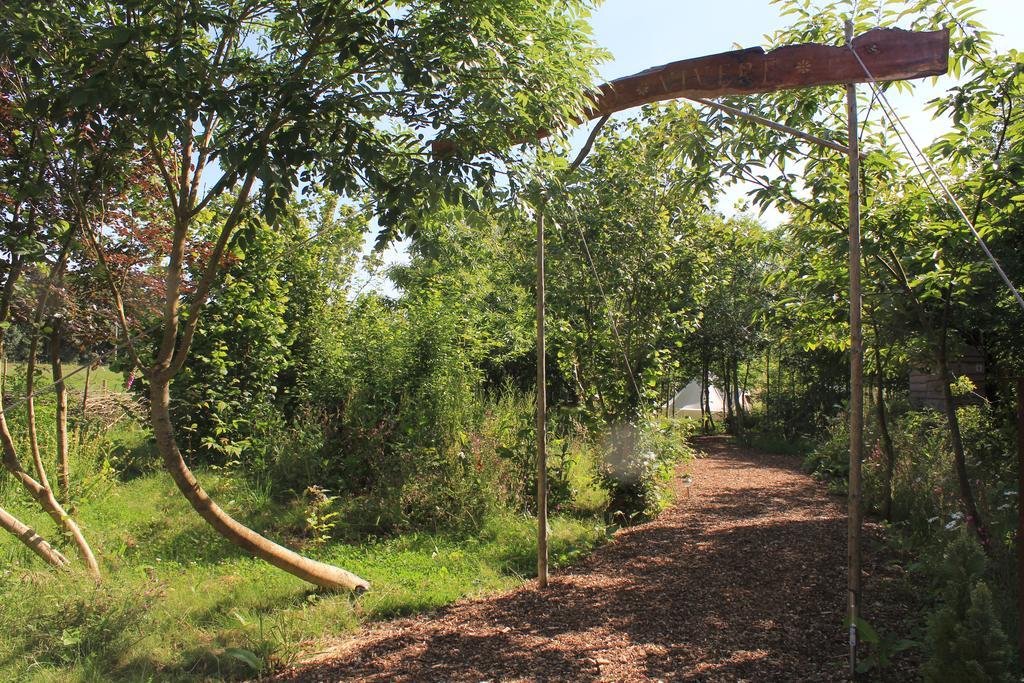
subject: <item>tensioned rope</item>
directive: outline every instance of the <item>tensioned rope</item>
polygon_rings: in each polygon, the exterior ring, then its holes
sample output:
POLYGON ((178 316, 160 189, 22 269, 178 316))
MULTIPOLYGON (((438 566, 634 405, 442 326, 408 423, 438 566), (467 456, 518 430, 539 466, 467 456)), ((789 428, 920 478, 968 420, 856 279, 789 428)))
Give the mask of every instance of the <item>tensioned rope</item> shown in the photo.
MULTIPOLYGON (((882 88, 854 47, 850 45, 850 49, 868 78, 870 86, 877 95, 882 109, 894 131, 906 147, 907 143, 903 138, 904 134, 942 189, 944 193, 956 209, 995 270, 1010 290, 1020 306, 1024 311, 1024 299, 989 248, 971 220, 927 156, 923 151, 904 124, 895 113, 895 109, 891 104, 882 88)), ((928 186, 928 178, 914 161, 915 167, 928 186)))
MULTIPOLYGON (((606 294, 600 277, 597 270, 577 212, 573 207, 572 212, 574 222, 578 231, 586 258, 599 290, 614 336, 622 354, 626 369, 633 388, 639 400, 644 401, 644 395, 640 390, 637 382, 616 322, 609 299, 606 294)), ((582 149, 568 169, 567 175, 576 171, 589 153, 600 131, 610 118, 610 114, 601 118, 590 133, 582 149)))
MULTIPOLYGON (((965 37, 969 35, 966 24, 958 17, 953 12, 946 0, 938 0, 952 20, 964 35, 965 37)), ((986 68, 991 69, 984 55, 979 48, 977 42, 971 41, 971 50, 974 54, 977 61, 975 63, 979 63, 986 68)))
POLYGON ((586 257, 605 306, 606 312, 618 345, 622 354, 626 369, 637 396, 641 401, 645 398, 640 390, 630 363, 626 349, 621 337, 609 299, 606 294, 601 280, 595 265, 581 224, 577 215, 574 220, 586 257))

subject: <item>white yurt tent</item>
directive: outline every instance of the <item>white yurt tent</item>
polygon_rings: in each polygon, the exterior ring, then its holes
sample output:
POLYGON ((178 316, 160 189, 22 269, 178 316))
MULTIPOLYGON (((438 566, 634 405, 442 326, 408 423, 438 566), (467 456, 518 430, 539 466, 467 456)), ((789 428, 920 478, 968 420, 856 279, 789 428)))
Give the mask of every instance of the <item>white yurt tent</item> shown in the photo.
MULTIPOLYGON (((702 387, 700 381, 694 379, 678 392, 672 399, 662 406, 663 411, 670 416, 677 416, 701 418, 701 393, 702 387)), ((726 412, 726 402, 724 392, 712 382, 709 388, 709 405, 713 417, 723 417, 726 412)), ((745 408, 750 409, 750 399, 748 394, 741 392, 741 398, 745 408)))

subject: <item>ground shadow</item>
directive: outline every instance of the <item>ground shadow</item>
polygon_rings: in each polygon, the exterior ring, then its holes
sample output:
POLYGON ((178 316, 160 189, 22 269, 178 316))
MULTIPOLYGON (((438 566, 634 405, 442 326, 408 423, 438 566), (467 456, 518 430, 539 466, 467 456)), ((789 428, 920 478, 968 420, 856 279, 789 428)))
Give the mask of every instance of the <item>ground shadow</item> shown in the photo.
MULTIPOLYGON (((544 592, 531 585, 501 596, 462 603, 423 617, 381 625, 342 645, 331 659, 281 676, 303 680, 644 680, 842 680, 845 663, 844 631, 846 522, 843 512, 822 486, 800 473, 793 459, 736 448, 720 439, 702 439, 697 443, 707 456, 691 466, 695 483, 690 493, 655 521, 622 531, 614 542, 571 571, 556 576, 544 592)), ((878 573, 874 556, 866 564, 869 586, 878 573)))

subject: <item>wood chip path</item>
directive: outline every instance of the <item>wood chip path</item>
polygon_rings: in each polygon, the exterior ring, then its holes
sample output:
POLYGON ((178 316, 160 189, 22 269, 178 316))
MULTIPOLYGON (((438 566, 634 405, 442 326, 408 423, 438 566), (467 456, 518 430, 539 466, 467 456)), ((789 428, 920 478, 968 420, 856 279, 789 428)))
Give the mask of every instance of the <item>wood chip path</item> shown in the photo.
MULTIPOLYGON (((312 661, 278 675, 277 680, 326 681, 641 681, 672 680, 729 681, 833 681, 845 679, 845 502, 799 471, 797 459, 742 449, 722 438, 710 437, 696 440, 703 455, 689 466, 694 481, 688 496, 678 480, 678 502, 655 521, 618 532, 614 541, 574 568, 554 574, 548 590, 538 591, 534 581, 505 594, 466 600, 434 613, 369 626, 312 661)), ((898 634, 907 624, 909 594, 899 566, 871 541, 880 531, 869 523, 865 568, 866 613, 874 626, 898 634)), ((904 680, 912 663, 903 663, 889 680, 904 680)))

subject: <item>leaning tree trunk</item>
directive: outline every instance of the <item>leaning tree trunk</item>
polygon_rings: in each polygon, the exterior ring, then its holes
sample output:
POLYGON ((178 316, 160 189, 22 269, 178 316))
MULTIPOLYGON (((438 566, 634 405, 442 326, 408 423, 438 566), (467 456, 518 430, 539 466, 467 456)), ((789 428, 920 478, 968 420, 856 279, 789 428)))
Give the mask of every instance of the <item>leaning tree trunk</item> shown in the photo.
MULTIPOLYGON (((6 413, 0 408, 0 449, 3 465, 22 485, 41 507, 56 523, 60 529, 71 537, 91 574, 99 581, 100 576, 98 564, 92 551, 77 525, 59 504, 49 486, 45 486, 31 477, 21 466, 17 453, 17 449, 6 420, 6 413)), ((0 324, 8 321, 15 285, 20 275, 21 263, 16 256, 14 264, 8 274, 0 301, 0 324)), ((2 527, 16 534, 24 541, 34 542, 34 548, 44 549, 50 548, 35 541, 37 536, 26 532, 27 527, 8 515, 2 527)), ((0 326, 0 357, 4 357, 4 329, 0 326)), ((67 559, 58 553, 56 557, 46 553, 54 559, 58 556, 66 563, 67 559)), ((31 390, 27 394, 31 400, 31 390)))
POLYGON ((40 536, 32 529, 0 507, 0 527, 12 534, 35 554, 54 567, 63 569, 69 565, 67 558, 40 536))
POLYGON ((101 576, 98 563, 88 543, 77 524, 67 513, 56 499, 51 488, 37 481, 23 469, 18 459, 15 443, 8 428, 5 415, 0 412, 0 443, 2 443, 4 466, 25 488, 41 507, 54 521, 59 528, 70 536, 89 572, 98 580, 101 576))
POLYGON ((875 350, 876 380, 876 415, 879 426, 882 447, 885 457, 885 464, 883 486, 883 517, 887 522, 892 522, 893 488, 896 456, 888 422, 888 412, 884 396, 884 375, 880 350, 876 346, 875 350))
POLYGON ((62 326, 60 321, 56 320, 53 324, 53 330, 50 341, 50 355, 52 378, 56 395, 56 441, 58 468, 58 484, 62 501, 66 506, 70 500, 70 471, 68 459, 69 455, 67 424, 68 411, 67 388, 63 380, 63 371, 61 358, 62 346, 62 326))
MULTIPOLYGON (((186 181, 188 154, 184 154, 186 173, 179 187, 170 189, 181 193, 182 203, 175 207, 174 230, 164 277, 163 332, 154 361, 144 373, 149 382, 150 418, 158 450, 168 472, 184 496, 199 515, 227 540, 247 552, 305 581, 325 588, 361 591, 368 589, 369 583, 349 572, 302 556, 269 540, 235 520, 216 504, 198 482, 184 461, 177 444, 170 415, 170 381, 184 366, 205 305, 216 281, 228 243, 235 227, 243 220, 256 178, 256 168, 250 169, 235 196, 232 207, 208 256, 205 268, 192 290, 188 317, 182 328, 179 319, 187 241, 194 216, 195 189, 200 183, 202 165, 196 166, 191 181, 186 181)), ((82 214, 84 233, 104 273, 127 349, 136 368, 146 368, 134 345, 122 294, 87 214, 82 214)))
POLYGON ((950 385, 950 374, 948 366, 946 338, 943 334, 936 357, 943 393, 943 405, 949 428, 951 444, 954 452, 955 465, 961 502, 967 517, 968 527, 974 530, 987 553, 992 551, 988 529, 979 513, 967 471, 964 447, 954 399, 950 385))
POLYGON ((364 591, 369 588, 368 582, 345 570, 307 558, 269 540, 235 520, 216 504, 198 482, 184 461, 177 446, 169 409, 169 380, 152 377, 150 385, 151 418, 157 445, 165 466, 180 490, 198 514, 219 533, 236 546, 305 581, 326 588, 364 591))
MULTIPOLYGON (((26 390, 27 430, 29 438, 31 455, 38 480, 25 472, 17 455, 17 448, 8 427, 5 414, 0 411, 0 440, 2 444, 4 466, 25 488, 62 531, 70 536, 88 570, 98 581, 101 577, 98 562, 82 531, 58 501, 48 481, 38 442, 33 394, 34 386, 35 359, 38 349, 38 332, 31 342, 27 371, 26 390)), ((0 351, 4 350, 0 342, 0 351)))

